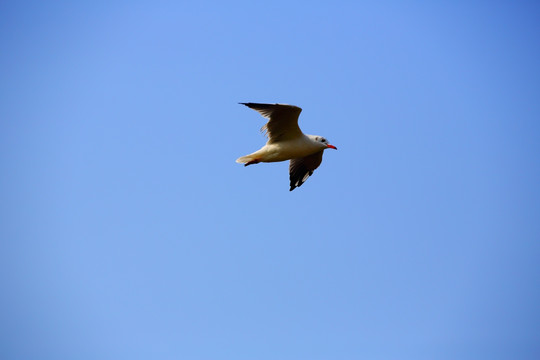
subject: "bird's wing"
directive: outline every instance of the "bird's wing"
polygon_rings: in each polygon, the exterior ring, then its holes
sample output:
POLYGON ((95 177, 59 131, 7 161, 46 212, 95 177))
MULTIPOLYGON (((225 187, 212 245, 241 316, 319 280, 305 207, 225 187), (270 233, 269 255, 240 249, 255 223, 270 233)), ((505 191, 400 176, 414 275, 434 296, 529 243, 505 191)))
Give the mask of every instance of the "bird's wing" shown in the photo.
POLYGON ((260 130, 267 135, 269 143, 292 139, 303 135, 298 125, 298 118, 302 110, 301 108, 296 106, 283 104, 272 104, 250 103, 239 103, 259 112, 264 117, 269 120, 260 130))
POLYGON ((290 191, 294 190, 296 187, 300 187, 313 173, 314 170, 318 168, 322 161, 323 153, 323 149, 321 151, 311 155, 301 158, 291 159, 289 167, 290 181, 290 191))

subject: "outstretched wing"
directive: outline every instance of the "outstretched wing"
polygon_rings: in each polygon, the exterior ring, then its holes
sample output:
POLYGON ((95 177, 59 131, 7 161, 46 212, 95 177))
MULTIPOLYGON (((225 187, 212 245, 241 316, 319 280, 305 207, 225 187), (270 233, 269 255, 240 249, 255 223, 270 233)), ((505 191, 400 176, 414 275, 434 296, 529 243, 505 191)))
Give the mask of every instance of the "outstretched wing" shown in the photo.
POLYGON ((250 103, 239 103, 259 112, 264 117, 269 121, 260 129, 267 135, 269 143, 292 139, 303 135, 298 125, 298 118, 302 110, 302 109, 296 106, 283 104, 272 104, 250 103))
POLYGON ((321 151, 303 158, 291 159, 289 167, 290 181, 290 191, 294 190, 296 187, 300 187, 313 173, 314 170, 318 168, 322 161, 323 153, 323 149, 321 151))

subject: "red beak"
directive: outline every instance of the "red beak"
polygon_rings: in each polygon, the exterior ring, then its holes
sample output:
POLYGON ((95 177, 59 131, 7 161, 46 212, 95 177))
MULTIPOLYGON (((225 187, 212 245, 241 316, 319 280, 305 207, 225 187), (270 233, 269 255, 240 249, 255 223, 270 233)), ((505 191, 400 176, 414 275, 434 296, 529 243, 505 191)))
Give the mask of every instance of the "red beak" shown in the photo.
POLYGON ((331 148, 337 150, 337 147, 333 146, 334 145, 327 144, 327 148, 331 148))

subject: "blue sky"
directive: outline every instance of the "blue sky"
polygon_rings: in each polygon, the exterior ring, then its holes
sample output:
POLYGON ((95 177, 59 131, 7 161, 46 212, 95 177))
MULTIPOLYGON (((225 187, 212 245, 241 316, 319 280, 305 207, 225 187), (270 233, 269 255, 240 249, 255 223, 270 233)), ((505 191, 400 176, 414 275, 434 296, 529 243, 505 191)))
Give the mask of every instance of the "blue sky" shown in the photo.
POLYGON ((0 357, 10 359, 537 359, 540 352, 540 150, 540 22, 540 7, 533 1, 379 2, 180 2, 166 1, 10 2, 0 4, 0 287, 0 357), (261 164, 244 168, 234 160, 261 147, 266 140, 258 131, 265 119, 237 102, 283 102, 303 107, 299 125, 306 133, 326 136, 339 150, 326 152, 321 166, 301 188, 288 192, 288 163, 261 164))

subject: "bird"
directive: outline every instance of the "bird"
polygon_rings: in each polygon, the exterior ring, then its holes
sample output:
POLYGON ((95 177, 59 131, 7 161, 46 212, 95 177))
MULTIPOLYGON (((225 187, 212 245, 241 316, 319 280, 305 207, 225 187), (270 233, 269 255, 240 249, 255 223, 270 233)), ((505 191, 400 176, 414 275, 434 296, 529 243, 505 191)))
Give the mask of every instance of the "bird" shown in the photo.
POLYGON ((260 149, 250 154, 240 157, 235 161, 246 166, 263 162, 278 162, 290 160, 289 167, 290 191, 302 185, 321 164, 324 150, 329 149, 338 149, 333 145, 329 144, 328 140, 321 136, 303 134, 298 125, 298 119, 302 109, 297 106, 285 104, 248 103, 238 103, 244 105, 258 112, 269 121, 260 129, 268 138, 267 143, 260 149))

